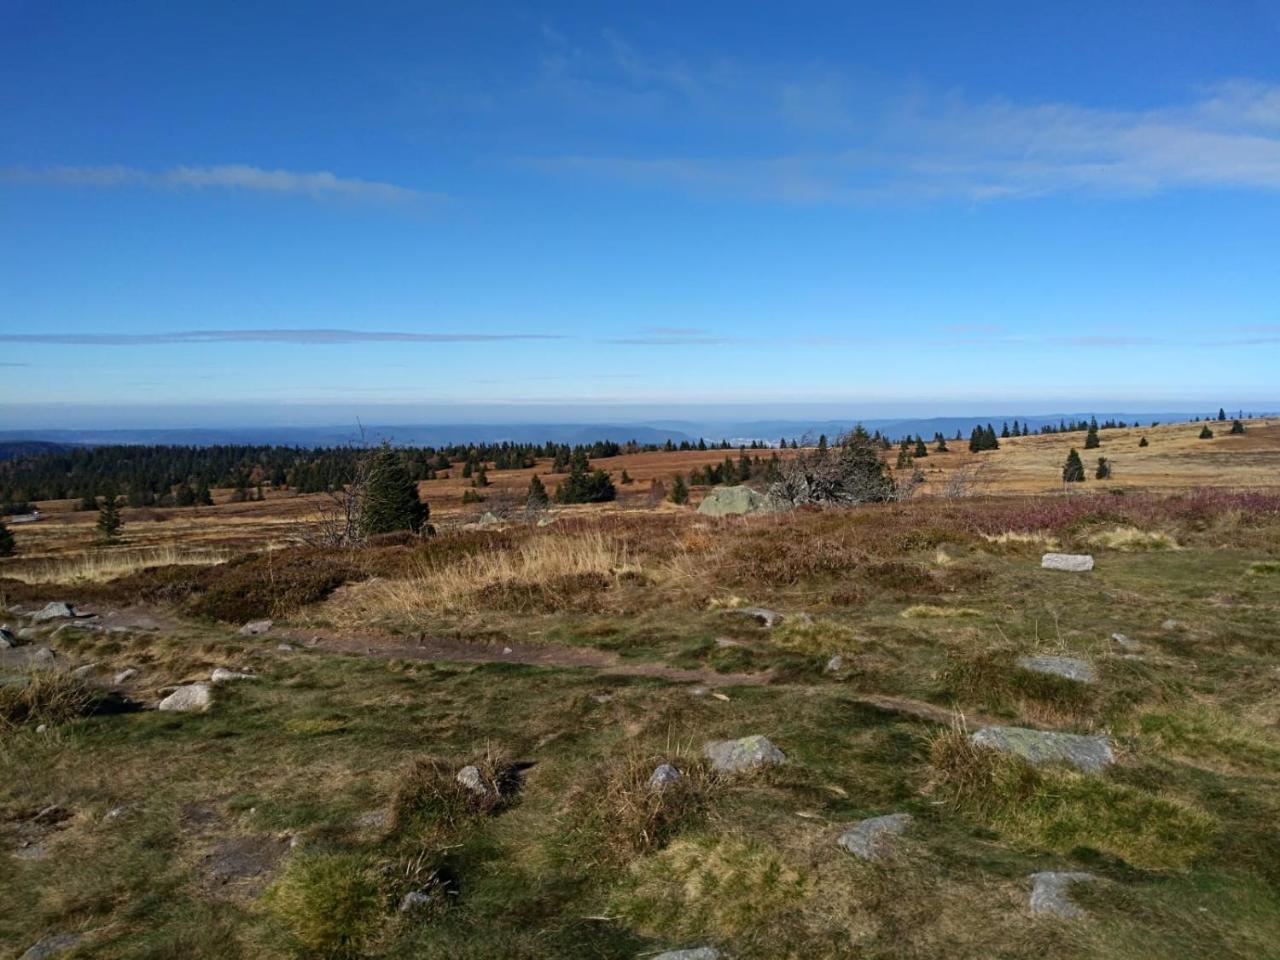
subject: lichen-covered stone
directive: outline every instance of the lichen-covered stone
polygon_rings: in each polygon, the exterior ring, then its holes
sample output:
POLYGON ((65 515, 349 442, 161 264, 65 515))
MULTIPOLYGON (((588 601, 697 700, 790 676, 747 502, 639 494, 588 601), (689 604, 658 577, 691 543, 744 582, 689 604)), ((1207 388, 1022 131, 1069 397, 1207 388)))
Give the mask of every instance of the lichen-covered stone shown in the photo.
POLYGON ((1058 762, 1065 763, 1085 772, 1098 772, 1115 760, 1111 740, 1102 736, 1088 736, 1015 727, 996 726, 984 728, 971 735, 971 742, 977 746, 986 747, 1018 756, 1034 765, 1058 762))
POLYGON ((1094 569, 1094 558, 1090 555, 1079 555, 1055 553, 1048 553, 1043 555, 1041 565, 1043 569, 1073 572, 1087 572, 1094 569))
POLYGON ((865 819, 844 831, 838 839, 838 844, 849 852, 864 860, 873 860, 881 858, 889 852, 894 838, 903 834, 910 825, 913 819, 910 814, 898 813, 865 819))
POLYGON ((1033 915, 1075 919, 1084 916, 1084 911, 1070 900, 1069 891, 1074 884, 1096 880, 1095 876, 1086 872, 1072 871, 1048 871, 1032 874, 1030 878, 1033 884, 1029 902, 1030 909, 1033 915))
POLYGON ((711 741, 704 745, 704 753, 712 763, 713 769, 720 772, 738 772, 785 761, 785 754, 766 737, 758 734, 733 740, 711 741))
POLYGON ((1093 683, 1097 678, 1091 663, 1071 656, 1030 656, 1019 658, 1017 664, 1020 668, 1034 672, 1056 676, 1084 683, 1093 683))

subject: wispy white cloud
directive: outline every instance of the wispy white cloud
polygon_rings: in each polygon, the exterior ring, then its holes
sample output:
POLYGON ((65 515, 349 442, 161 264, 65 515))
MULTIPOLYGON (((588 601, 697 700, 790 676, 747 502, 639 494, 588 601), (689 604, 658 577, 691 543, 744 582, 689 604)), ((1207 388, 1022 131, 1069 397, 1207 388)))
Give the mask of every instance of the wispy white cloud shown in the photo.
POLYGON ((1280 85, 1237 80, 1209 86, 1160 107, 1124 109, 1065 102, 1029 103, 998 99, 975 100, 958 93, 873 89, 829 69, 740 68, 730 63, 693 64, 642 55, 615 36, 594 49, 559 45, 543 70, 546 90, 563 98, 566 109, 628 118, 627 148, 525 158, 536 167, 700 194, 769 201, 871 203, 904 200, 958 199, 968 202, 1020 199, 1068 192, 1132 196, 1195 187, 1280 191, 1280 85), (637 128, 647 129, 648 137, 633 136, 637 128), (635 143, 668 145, 635 149, 635 143))
POLYGON ((166 189, 226 189, 285 195, 297 195, 317 199, 340 199, 391 204, 404 204, 447 199, 443 194, 430 193, 385 182, 338 176, 328 171, 303 172, 277 169, 273 170, 242 164, 210 166, 177 166, 160 172, 119 165, 94 166, 12 167, 0 169, 0 181, 104 188, 132 186, 166 189))
POLYGON ((201 343, 267 342, 326 345, 365 342, 475 343, 564 339, 561 335, 546 333, 484 333, 376 331, 319 328, 315 329, 267 329, 203 330, 149 333, 32 333, 0 334, 0 342, 55 345, 136 346, 201 343))

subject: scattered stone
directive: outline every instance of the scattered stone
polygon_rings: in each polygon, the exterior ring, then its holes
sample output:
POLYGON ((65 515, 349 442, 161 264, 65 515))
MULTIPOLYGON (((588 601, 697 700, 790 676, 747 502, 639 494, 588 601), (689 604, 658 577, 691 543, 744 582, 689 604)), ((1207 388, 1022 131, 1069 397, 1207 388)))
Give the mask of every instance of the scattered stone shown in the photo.
POLYGON ((72 672, 72 676, 78 679, 86 679, 94 673, 98 666, 98 662, 91 662, 75 668, 72 672))
POLYGON ((825 673, 838 673, 844 668, 844 658, 838 654, 832 656, 827 662, 824 669, 825 673))
POLYGON ((1117 632, 1111 635, 1111 640, 1126 649, 1134 650, 1140 647, 1140 643, 1133 640, 1125 634, 1117 632))
POLYGON ((78 945, 84 938, 84 934, 71 932, 52 935, 41 939, 26 950, 18 960, 47 960, 68 952, 78 945))
POLYGON ((47 647, 42 647, 32 653, 28 661, 30 665, 37 667, 42 667, 46 668, 53 667, 57 661, 57 657, 54 651, 47 647))
POLYGON ((675 766, 664 762, 656 767, 647 781, 649 791, 660 791, 669 785, 677 782, 682 779, 683 775, 675 766))
POLYGON ((269 619, 264 620, 252 621, 243 625, 238 632, 240 636, 257 636, 265 634, 273 628, 273 621, 269 619))
POLYGON ((466 789, 477 795, 484 795, 488 793, 488 788, 478 767, 474 765, 467 765, 460 770, 456 776, 456 781, 466 789))
POLYGON ((714 643, 719 648, 727 648, 742 647, 743 645, 740 641, 726 637, 720 637, 715 639, 714 643))
POLYGON ((898 813, 865 819, 847 829, 838 839, 838 844, 846 850, 863 860, 876 860, 886 855, 890 850, 894 837, 902 835, 910 825, 913 819, 910 814, 898 813))
POLYGON ((785 762, 785 754, 765 736, 757 734, 734 740, 710 741, 704 745, 704 753, 711 762, 714 769, 720 772, 738 772, 762 766, 785 762))
POLYGON ((214 669, 211 675, 211 679, 213 683, 222 683, 235 681, 257 679, 251 674, 233 671, 223 667, 219 667, 214 669))
POLYGON ((1084 772, 1098 772, 1115 760, 1110 739, 1103 736, 1088 736, 1007 726, 994 726, 981 729, 970 736, 971 742, 975 745, 994 749, 1016 755, 1034 765, 1056 762, 1064 762, 1084 772))
POLYGON ((46 851, 40 844, 29 841, 25 841, 11 854, 15 859, 26 861, 38 860, 44 858, 46 851))
POLYGON ((763 627, 772 628, 784 619, 782 614, 766 608, 754 607, 744 607, 731 610, 730 612, 756 620, 763 627))
POLYGON ((702 515, 716 517, 776 512, 779 508, 777 503, 771 498, 745 486, 720 486, 712 490, 702 501, 697 512, 702 515))
POLYGON ((282 642, 276 646, 277 651, 287 653, 294 652, 297 648, 293 645, 286 642, 282 642))
POLYGON ((503 655, 510 655, 513 653, 513 649, 509 646, 504 646, 503 651, 503 655))
POLYGON ((127 811, 127 807, 123 805, 112 808, 103 817, 103 823, 113 822, 123 816, 127 811))
POLYGON ((113 678, 113 682, 117 685, 123 684, 133 679, 139 675, 138 669, 132 667, 128 667, 118 672, 113 678))
POLYGON ((11 631, 7 625, 0 626, 0 649, 9 649, 18 646, 19 642, 17 636, 11 631))
POLYGON ((1043 569, 1073 572, 1088 572, 1094 568, 1094 558, 1090 555, 1079 555, 1055 553, 1048 553, 1043 555, 1041 565, 1043 569))
POLYGON ((1181 629, 1181 623, 1175 619, 1172 618, 1164 620, 1161 624, 1161 628, 1166 631, 1175 631, 1181 629))
POLYGON ((667 951, 653 957, 652 960, 722 960, 723 955, 718 949, 708 946, 667 951))
POLYGON ((389 816, 387 812, 383 810, 376 810, 363 815, 356 820, 357 827, 376 829, 386 827, 389 822, 389 816))
POLYGON ((1034 672, 1056 676, 1083 683, 1093 683, 1096 679, 1095 671, 1091 664, 1081 659, 1064 656, 1026 656, 1018 659, 1017 664, 1020 668, 1034 672))
POLYGON ((406 893, 401 900, 399 906, 399 912, 406 913, 427 905, 431 899, 430 895, 424 891, 414 890, 406 893))
POLYGON ((1030 875, 1033 884, 1029 902, 1030 909, 1033 915, 1042 916, 1054 916, 1062 918, 1073 919, 1083 917, 1085 913, 1068 898, 1070 889, 1075 883, 1092 882, 1098 878, 1086 872, 1072 871, 1067 872, 1047 871, 1030 875))
POLYGON ((32 623, 41 623, 57 619, 70 619, 76 616, 74 609, 70 604, 63 602, 50 602, 42 609, 31 615, 32 623))
POLYGON ((691 688, 689 692, 691 696, 698 697, 703 697, 707 695, 709 691, 705 686, 697 686, 692 688, 691 688))
POLYGON ((17 634, 18 641, 31 641, 37 639, 41 633, 34 627, 27 626, 20 629, 17 634))
POLYGON ((197 683, 188 685, 180 686, 158 703, 158 709, 162 711, 179 712, 203 712, 208 710, 212 703, 212 695, 210 686, 205 683, 197 683))

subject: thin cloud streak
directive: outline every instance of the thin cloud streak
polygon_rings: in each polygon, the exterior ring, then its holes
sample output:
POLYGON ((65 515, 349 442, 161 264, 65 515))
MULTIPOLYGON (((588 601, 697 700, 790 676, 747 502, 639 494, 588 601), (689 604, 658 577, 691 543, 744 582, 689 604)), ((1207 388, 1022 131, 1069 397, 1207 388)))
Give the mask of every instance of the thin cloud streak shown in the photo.
POLYGON ((10 182, 105 188, 137 186, 159 189, 229 189, 283 195, 297 195, 317 199, 341 199, 399 205, 449 199, 443 194, 426 192, 385 182, 338 176, 328 171, 308 171, 272 170, 241 164, 209 166, 179 166, 163 171, 150 171, 121 165, 99 166, 57 166, 39 169, 20 167, 0 168, 0 181, 10 182))
POLYGON ((202 330, 137 334, 118 333, 0 334, 0 342, 49 345, 138 346, 173 344, 266 342, 327 345, 366 342, 480 343, 490 342, 556 340, 565 339, 563 335, 540 333, 497 333, 487 334, 446 332, 438 333, 392 331, 369 331, 338 329, 244 329, 240 330, 202 330))

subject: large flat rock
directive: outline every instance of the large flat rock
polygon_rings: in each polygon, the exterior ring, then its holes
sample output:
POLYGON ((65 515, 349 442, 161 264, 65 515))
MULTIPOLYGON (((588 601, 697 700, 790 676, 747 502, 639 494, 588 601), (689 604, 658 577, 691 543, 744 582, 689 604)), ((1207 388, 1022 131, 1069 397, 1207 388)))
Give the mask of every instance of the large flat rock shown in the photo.
POLYGON ((774 512, 778 510, 778 504, 770 497, 744 486, 723 486, 714 488, 703 500, 698 507, 698 514, 709 516, 741 515, 774 512))
POLYGON ((720 772, 739 772, 785 761, 785 754, 766 737, 758 734, 732 740, 710 741, 704 745, 704 753, 711 762, 714 769, 720 772))
POLYGON ((1026 656, 1018 659, 1017 666, 1023 669, 1038 673, 1056 676, 1084 683, 1092 683, 1097 679, 1093 666, 1082 659, 1065 656, 1047 655, 1045 656, 1026 656))
POLYGON ((984 728, 971 735, 971 741, 974 745, 993 749, 1018 756, 1032 764, 1065 763, 1084 772, 1098 772, 1115 761, 1111 740, 1102 736, 1088 736, 1015 727, 994 726, 984 728))
POLYGON ((1080 555, 1056 553, 1045 553, 1042 558, 1041 565, 1043 569, 1073 572, 1087 572, 1094 569, 1094 558, 1090 555, 1080 555))

